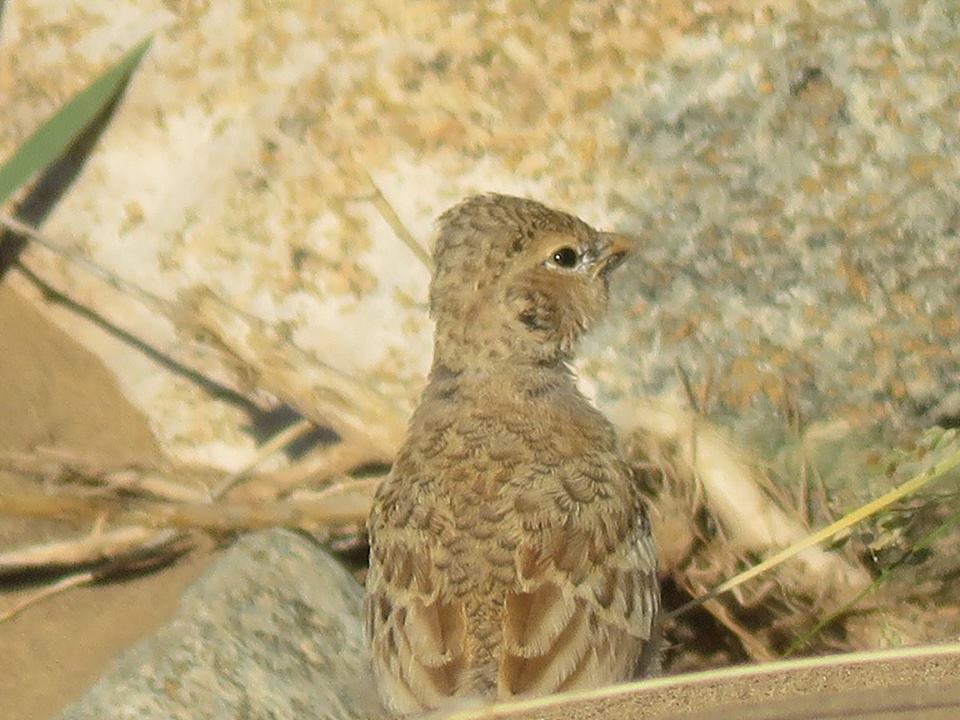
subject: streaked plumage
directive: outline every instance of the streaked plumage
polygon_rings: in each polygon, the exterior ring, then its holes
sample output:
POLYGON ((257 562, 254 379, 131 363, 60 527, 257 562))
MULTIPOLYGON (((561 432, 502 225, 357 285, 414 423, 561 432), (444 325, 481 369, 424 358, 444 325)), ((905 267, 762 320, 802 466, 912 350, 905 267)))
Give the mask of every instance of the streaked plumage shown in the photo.
POLYGON ((654 636, 659 603, 655 554, 643 499, 609 422, 579 393, 567 364, 575 341, 606 310, 608 274, 627 250, 624 237, 597 232, 578 219, 526 199, 489 194, 469 199, 441 216, 430 307, 437 324, 433 369, 389 478, 380 487, 369 522, 371 554, 367 586, 366 619, 380 694, 391 709, 402 713, 440 708, 457 697, 507 698, 600 686, 644 674, 655 661, 654 636))

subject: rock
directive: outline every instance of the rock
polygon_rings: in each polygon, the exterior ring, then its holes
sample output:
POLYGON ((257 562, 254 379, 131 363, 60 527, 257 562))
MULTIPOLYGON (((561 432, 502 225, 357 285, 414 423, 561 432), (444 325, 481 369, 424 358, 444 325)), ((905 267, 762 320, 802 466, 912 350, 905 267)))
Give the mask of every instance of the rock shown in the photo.
POLYGON ((798 3, 757 12, 749 27, 726 26, 715 42, 688 36, 688 52, 650 67, 644 82, 613 97, 612 113, 622 138, 620 163, 624 176, 614 192, 633 217, 626 223, 647 239, 645 251, 624 269, 614 320, 595 338, 589 352, 609 394, 685 395, 677 365, 684 367, 695 393, 707 388, 702 410, 741 431, 750 422, 767 435, 771 426, 842 418, 856 427, 899 431, 933 422, 957 422, 956 412, 941 403, 960 377, 960 322, 956 310, 960 278, 953 270, 960 262, 960 113, 960 60, 955 12, 938 2, 890 2, 875 6, 855 0, 826 3, 798 3))
MULTIPOLYGON (((639 256, 617 273, 612 321, 584 347, 582 373, 605 396, 686 398, 680 364, 706 415, 742 436, 750 429, 838 418, 857 428, 897 431, 957 418, 942 402, 960 375, 960 321, 955 310, 960 259, 960 75, 956 10, 940 0, 864 0, 704 3, 668 2, 630 6, 568 0, 541 12, 516 4, 468 8, 443 0, 427 0, 416 13, 385 13, 378 3, 293 0, 279 10, 272 6, 120 0, 118 12, 90 13, 84 0, 12 3, 0 29, 0 106, 10 109, 0 130, 0 155, 9 156, 47 114, 147 32, 155 32, 153 45, 83 172, 44 225, 49 234, 167 300, 197 285, 210 287, 234 306, 282 329, 286 338, 343 372, 359 376, 408 410, 429 364, 431 326, 424 307, 428 274, 371 202, 368 171, 417 240, 430 243, 432 217, 466 194, 489 190, 527 194, 577 213, 595 225, 640 232, 648 241, 639 256)), ((148 415, 166 453, 235 470, 249 459, 255 445, 247 410, 212 400, 191 382, 157 370, 153 361, 66 311, 40 306, 108 364, 131 401, 148 415)), ((62 290, 174 357, 189 346, 165 320, 41 251, 29 250, 23 262, 62 290)), ((207 354, 179 359, 214 378, 230 374, 207 354)))
POLYGON ((61 720, 179 719, 270 718, 276 720, 310 718, 341 720, 381 716, 360 621, 362 588, 336 561, 306 537, 285 530, 251 534, 238 540, 184 595, 176 616, 152 637, 126 652, 86 695, 63 711, 61 720))

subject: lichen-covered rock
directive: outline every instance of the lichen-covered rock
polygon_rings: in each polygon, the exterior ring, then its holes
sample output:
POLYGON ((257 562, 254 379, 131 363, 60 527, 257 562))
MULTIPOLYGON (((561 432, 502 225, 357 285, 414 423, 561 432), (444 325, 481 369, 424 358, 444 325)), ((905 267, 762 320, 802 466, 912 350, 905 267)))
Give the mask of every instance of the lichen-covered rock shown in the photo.
POLYGON ((696 390, 710 383, 705 410, 768 424, 773 413, 787 421, 798 410, 805 420, 842 416, 857 426, 881 425, 888 428, 945 418, 952 409, 938 406, 960 378, 960 273, 960 66, 958 11, 941 2, 799 3, 793 9, 757 11, 750 29, 718 26, 717 36, 688 39, 689 52, 650 67, 645 82, 611 101, 622 142, 621 165, 626 176, 615 190, 634 216, 629 223, 649 238, 650 250, 634 264, 619 298, 624 317, 597 338, 597 345, 627 350, 608 361, 612 382, 648 395, 678 389, 677 362, 686 369, 696 390))
MULTIPOLYGON (((618 275, 616 313, 585 347, 584 374, 605 395, 683 395, 679 363, 705 411, 733 427, 836 416, 858 427, 902 428, 955 412, 942 403, 960 376, 960 320, 957 315, 960 199, 960 34, 955 6, 939 0, 802 0, 642 4, 570 0, 539 8, 517 1, 480 5, 431 0, 395 11, 373 1, 296 0, 283 4, 12 0, 0 25, 0 155, 6 155, 58 104, 150 30, 155 42, 85 171, 47 223, 46 231, 161 297, 203 284, 340 369, 357 374, 409 407, 429 363, 431 327, 424 308, 428 273, 369 201, 368 171, 414 234, 428 242, 433 216, 466 194, 487 190, 528 194, 581 214, 592 224, 636 231, 647 239, 645 250, 618 275)), ((45 310, 108 363, 132 401, 149 415, 165 449, 178 456, 233 468, 243 465, 253 447, 244 410, 211 400, 188 380, 157 371, 151 360, 61 310, 45 310)), ((167 322, 38 250, 25 261, 76 298, 173 355, 185 346, 167 322)))
POLYGON ((186 591, 176 616, 155 635, 125 653, 85 696, 64 710, 60 720, 194 720, 232 718, 272 718, 276 720, 373 718, 383 713, 377 699, 359 617, 363 589, 333 558, 304 536, 283 530, 246 535, 215 561, 214 565, 186 591))

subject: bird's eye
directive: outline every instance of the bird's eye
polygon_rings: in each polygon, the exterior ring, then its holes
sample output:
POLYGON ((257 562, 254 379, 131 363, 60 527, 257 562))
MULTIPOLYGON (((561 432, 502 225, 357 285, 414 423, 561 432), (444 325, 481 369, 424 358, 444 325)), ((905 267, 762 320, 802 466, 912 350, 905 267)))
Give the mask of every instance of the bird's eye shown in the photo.
POLYGON ((574 248, 568 247, 562 247, 554 252, 551 259, 553 263, 562 268, 573 268, 579 262, 579 254, 574 248))

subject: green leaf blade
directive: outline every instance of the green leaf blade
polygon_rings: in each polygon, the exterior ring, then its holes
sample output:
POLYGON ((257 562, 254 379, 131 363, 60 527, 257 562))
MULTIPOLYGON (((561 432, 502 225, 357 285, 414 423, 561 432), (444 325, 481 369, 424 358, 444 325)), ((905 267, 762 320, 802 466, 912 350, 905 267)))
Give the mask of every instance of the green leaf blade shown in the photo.
POLYGON ((84 130, 117 96, 150 47, 153 37, 147 37, 132 49, 119 61, 61 107, 26 140, 0 168, 0 207, 17 190, 28 182, 39 171, 48 166, 60 157, 84 130))

